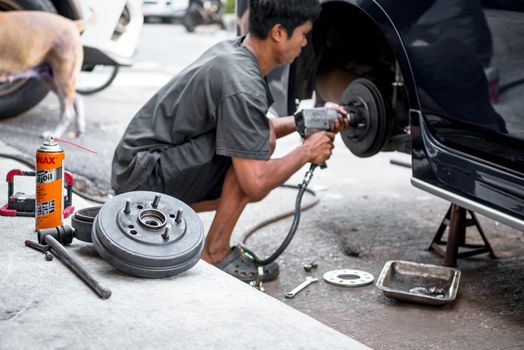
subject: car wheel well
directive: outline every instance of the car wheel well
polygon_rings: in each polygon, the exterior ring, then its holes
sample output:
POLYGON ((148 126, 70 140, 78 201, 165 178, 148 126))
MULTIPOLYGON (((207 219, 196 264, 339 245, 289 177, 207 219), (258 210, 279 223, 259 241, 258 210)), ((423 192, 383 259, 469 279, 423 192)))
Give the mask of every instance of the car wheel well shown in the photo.
POLYGON ((386 106, 390 126, 387 139, 381 151, 396 150, 409 152, 409 138, 406 134, 406 130, 409 124, 409 105, 404 85, 404 81, 394 53, 379 25, 360 8, 348 3, 340 1, 324 3, 320 18, 315 22, 312 40, 316 58, 316 72, 312 83, 317 95, 321 100, 339 103, 344 103, 341 99, 349 85, 352 81, 363 78, 371 81, 378 87, 386 106))

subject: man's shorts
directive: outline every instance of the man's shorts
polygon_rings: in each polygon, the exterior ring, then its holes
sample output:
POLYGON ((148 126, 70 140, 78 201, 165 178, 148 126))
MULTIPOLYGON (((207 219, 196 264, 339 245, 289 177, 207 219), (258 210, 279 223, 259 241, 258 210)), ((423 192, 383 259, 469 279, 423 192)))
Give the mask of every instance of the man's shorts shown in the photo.
POLYGON ((165 160, 161 154, 160 158, 152 172, 145 182, 137 187, 136 190, 149 191, 164 193, 176 198, 189 205, 206 200, 212 200, 220 198, 223 184, 227 172, 231 165, 231 159, 227 157, 217 156, 210 162, 197 167, 176 172, 171 169, 165 169, 169 166, 165 160))

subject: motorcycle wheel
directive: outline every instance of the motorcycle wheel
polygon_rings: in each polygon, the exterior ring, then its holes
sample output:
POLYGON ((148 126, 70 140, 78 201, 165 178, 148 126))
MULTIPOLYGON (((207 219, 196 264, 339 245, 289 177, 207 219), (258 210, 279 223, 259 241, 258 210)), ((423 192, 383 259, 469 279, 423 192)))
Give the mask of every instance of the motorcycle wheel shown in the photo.
MULTIPOLYGON (((49 91, 47 87, 41 82, 34 78, 29 79, 23 79, 8 83, 0 83, 0 119, 12 117, 18 115, 27 111, 36 105, 46 96, 49 91)), ((0 0, 0 11, 25 10, 36 10, 56 13, 56 9, 49 0, 0 0)))
POLYGON ((185 28, 188 33, 193 33, 195 30, 195 26, 192 19, 190 18, 192 17, 187 14, 186 14, 183 19, 183 24, 185 28))
POLYGON ((183 19, 183 24, 187 32, 192 33, 195 31, 196 26, 203 24, 204 20, 200 12, 201 10, 202 5, 199 3, 192 3, 187 10, 185 15, 183 19))
POLYGON ((90 95, 101 91, 108 87, 113 82, 119 72, 119 68, 118 64, 113 66, 95 66, 92 72, 81 72, 78 78, 76 92, 82 95, 90 95))

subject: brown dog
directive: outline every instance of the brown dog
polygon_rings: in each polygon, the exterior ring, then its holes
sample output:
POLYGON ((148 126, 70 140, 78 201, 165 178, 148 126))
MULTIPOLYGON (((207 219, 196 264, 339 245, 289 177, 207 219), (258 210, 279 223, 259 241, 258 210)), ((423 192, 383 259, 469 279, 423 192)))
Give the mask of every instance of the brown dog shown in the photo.
POLYGON ((82 100, 75 92, 77 78, 80 71, 83 59, 83 50, 79 34, 84 30, 84 21, 73 21, 59 15, 37 11, 9 11, 0 13, 0 81, 10 81, 35 77, 41 79, 49 88, 57 94, 60 104, 60 122, 54 130, 44 132, 43 136, 55 136, 60 137, 66 130, 74 118, 75 132, 76 136, 85 131, 85 124, 82 100))

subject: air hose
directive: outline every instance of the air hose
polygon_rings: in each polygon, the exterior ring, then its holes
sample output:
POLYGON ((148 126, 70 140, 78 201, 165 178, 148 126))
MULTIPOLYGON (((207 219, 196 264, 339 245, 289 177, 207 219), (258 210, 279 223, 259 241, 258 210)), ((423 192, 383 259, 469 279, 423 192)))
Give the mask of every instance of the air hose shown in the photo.
MULTIPOLYGON (((277 250, 266 259, 261 259, 255 255, 252 251, 242 246, 243 254, 250 258, 258 265, 267 265, 276 260, 285 250, 293 238, 299 225, 301 210, 306 210, 301 207, 302 198, 307 189, 307 187, 313 176, 313 173, 317 166, 318 165, 312 164, 306 173, 301 184, 298 185, 299 190, 295 202, 294 219, 287 235, 277 250)), ((270 223, 281 219, 288 216, 281 216, 260 224, 246 234, 240 242, 244 243, 250 235, 260 228, 270 223)), ((309 208, 318 203, 318 199, 316 202, 308 207, 309 208)))

